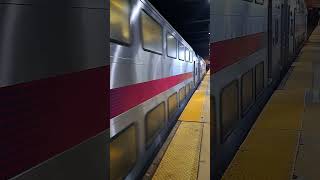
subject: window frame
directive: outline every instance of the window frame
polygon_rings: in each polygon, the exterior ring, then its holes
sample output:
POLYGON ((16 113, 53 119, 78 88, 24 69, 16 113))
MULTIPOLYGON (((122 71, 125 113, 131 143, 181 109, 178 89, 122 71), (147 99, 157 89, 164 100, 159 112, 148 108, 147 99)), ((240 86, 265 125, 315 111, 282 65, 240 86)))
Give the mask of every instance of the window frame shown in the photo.
POLYGON ((186 53, 185 52, 186 47, 185 46, 182 42, 178 41, 178 59, 182 61, 185 61, 186 58, 185 57, 186 53), (183 49, 184 55, 183 59, 180 58, 180 44, 183 46, 184 50, 183 49))
POLYGON ((161 101, 160 103, 155 106, 146 113, 144 117, 144 124, 145 136, 144 140, 145 144, 145 147, 148 149, 152 144, 152 143, 154 140, 161 132, 166 125, 166 105, 165 101, 161 101), (158 107, 160 107, 160 105, 163 105, 163 110, 164 116, 163 123, 163 127, 157 130, 157 131, 153 136, 152 138, 151 136, 151 139, 148 139, 148 134, 147 135, 148 129, 146 128, 148 128, 147 124, 148 120, 147 118, 149 114, 153 111, 158 107), (151 141, 149 142, 148 140, 149 140, 151 141))
POLYGON ((168 113, 168 119, 171 119, 177 112, 179 108, 179 101, 178 92, 175 91, 174 93, 170 95, 167 99, 168 113), (175 96, 177 106, 176 107, 176 108, 175 113, 174 111, 171 115, 170 112, 170 99, 174 96, 175 96))
POLYGON ((166 34, 166 49, 167 57, 173 58, 176 59, 178 58, 178 49, 177 51, 178 47, 178 40, 177 39, 172 33, 168 32, 166 34), (176 43, 175 53, 176 55, 175 56, 177 57, 173 57, 169 55, 168 50, 169 50, 168 47, 168 35, 170 35, 175 39, 176 43))
POLYGON ((190 62, 190 51, 188 47, 185 47, 185 60, 186 62, 190 62))
POLYGON ((239 83, 238 79, 234 79, 225 85, 221 90, 219 95, 220 99, 221 108, 220 109, 220 115, 221 113, 220 121, 223 122, 223 110, 222 106, 223 102, 223 98, 222 97, 225 90, 230 87, 231 87, 234 83, 237 90, 237 94, 236 98, 237 104, 236 102, 237 115, 237 119, 235 119, 233 120, 233 124, 228 128, 230 128, 228 132, 227 130, 225 133, 224 129, 227 127, 223 124, 225 123, 221 123, 220 128, 221 126, 221 138, 220 138, 222 142, 225 142, 230 135, 231 135, 235 128, 235 123, 240 120, 240 109, 239 105, 240 101, 239 92, 239 83))
POLYGON ((255 77, 254 68, 250 69, 248 71, 241 75, 240 84, 241 82, 240 95, 240 106, 242 115, 245 115, 253 104, 254 104, 255 100, 255 77), (244 81, 244 77, 249 74, 253 75, 252 76, 251 79, 252 85, 251 89, 252 91, 252 95, 251 93, 252 97, 250 98, 252 98, 250 104, 246 107, 245 108, 243 103, 244 101, 243 93, 244 81))
POLYGON ((181 102, 184 102, 186 98, 186 88, 184 84, 179 90, 178 92, 179 94, 178 99, 179 97, 179 106, 180 108, 183 103, 181 102), (181 100, 180 96, 180 92, 184 91, 182 92, 184 92, 184 96, 181 100))
POLYGON ((191 64, 193 56, 193 51, 188 48, 189 52, 189 61, 187 62, 190 62, 191 64))
POLYGON ((164 50, 163 45, 163 34, 164 30, 162 25, 152 16, 144 9, 141 9, 141 11, 139 15, 140 17, 140 28, 139 26, 141 36, 140 37, 142 48, 144 51, 149 52, 160 55, 163 55, 164 50), (144 13, 149 17, 156 23, 161 27, 161 52, 156 51, 145 48, 145 45, 143 35, 143 25, 142 18, 143 20, 143 16, 142 14, 144 13))
POLYGON ((264 65, 264 61, 261 62, 255 65, 254 70, 254 79, 255 83, 254 81, 255 87, 254 85, 255 90, 254 88, 255 95, 255 99, 259 99, 258 98, 262 93, 263 95, 263 93, 265 89, 265 74, 264 74, 265 72, 264 67, 265 69, 264 65), (260 66, 262 66, 262 87, 260 91, 258 91, 257 86, 257 68, 260 66))
MULTIPOLYGON (((138 143, 137 133, 137 129, 136 125, 137 126, 135 122, 131 122, 128 126, 124 128, 111 138, 110 137, 109 144, 109 149, 110 147, 112 142, 122 134, 132 127, 134 128, 136 136, 135 138, 136 142, 137 145, 138 143)), ((136 153, 136 158, 133 164, 132 163, 132 167, 127 171, 129 172, 136 166, 139 154, 139 146, 136 145, 135 149, 136 153)), ((129 174, 127 174, 123 177, 125 177, 129 174)), ((111 164, 110 166, 111 169, 111 164)), ((111 163, 111 161, 109 162, 111 163)))
MULTIPOLYGON (((130 19, 132 11, 132 4, 130 0, 126 0, 128 3, 129 12, 128 13, 128 25, 129 37, 128 42, 124 42, 119 40, 114 39, 110 36, 112 35, 110 34, 109 33, 110 42, 112 42, 120 45, 129 46, 132 44, 132 29, 130 23, 130 19)), ((111 25, 110 21, 112 20, 109 20, 110 26, 110 33, 111 33, 111 25)), ((111 11, 111 5, 110 7, 110 13, 111 11)))
POLYGON ((187 97, 190 91, 189 83, 188 82, 185 86, 185 90, 186 96, 187 97))
POLYGON ((190 61, 192 64, 194 56, 195 53, 192 49, 192 53, 190 54, 191 58, 190 61))

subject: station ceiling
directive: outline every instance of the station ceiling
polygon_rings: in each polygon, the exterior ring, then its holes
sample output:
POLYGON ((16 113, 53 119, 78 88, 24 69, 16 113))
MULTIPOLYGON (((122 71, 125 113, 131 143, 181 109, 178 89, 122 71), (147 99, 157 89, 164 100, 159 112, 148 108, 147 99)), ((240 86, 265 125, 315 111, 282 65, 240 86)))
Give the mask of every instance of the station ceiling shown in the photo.
POLYGON ((195 51, 198 54, 204 58, 207 58, 209 55, 209 39, 210 7, 209 0, 149 0, 162 15, 182 36, 192 47, 195 51))

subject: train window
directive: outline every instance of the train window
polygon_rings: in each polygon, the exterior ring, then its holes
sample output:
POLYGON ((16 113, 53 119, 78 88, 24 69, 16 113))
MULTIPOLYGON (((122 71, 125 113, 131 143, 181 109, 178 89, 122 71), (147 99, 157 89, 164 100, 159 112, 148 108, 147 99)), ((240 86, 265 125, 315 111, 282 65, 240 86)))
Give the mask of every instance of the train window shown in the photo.
POLYGON ((186 57, 185 59, 188 63, 189 59, 189 50, 190 49, 186 48, 186 57))
POLYGON ((253 70, 250 70, 242 76, 241 81, 241 110, 243 114, 244 114, 252 103, 254 99, 254 91, 253 80, 254 82, 253 70))
POLYGON ((147 12, 142 11, 142 30, 143 48, 146 50, 162 54, 162 29, 161 25, 157 22, 150 16, 146 13, 147 12))
POLYGON ((160 130, 164 127, 165 119, 165 105, 163 101, 162 103, 161 103, 153 109, 147 113, 145 121, 146 133, 146 141, 147 145, 150 145, 152 141, 156 136, 160 130))
POLYGON ((255 0, 256 3, 259 4, 263 5, 264 4, 264 0, 255 0))
POLYGON ((230 84, 223 88, 221 95, 221 112, 222 132, 222 140, 225 140, 232 131, 234 125, 238 119, 239 115, 238 105, 239 101, 238 94, 238 82, 239 81, 235 80, 230 83, 230 84))
POLYGON ((175 91, 175 93, 171 95, 168 99, 168 105, 169 117, 172 117, 177 110, 178 106, 177 94, 175 91))
POLYGON ((185 60, 185 46, 181 43, 179 41, 179 59, 181 60, 185 60))
POLYGON ((186 95, 188 95, 190 91, 190 87, 188 83, 186 86, 186 95))
POLYGON ((116 137, 111 140, 110 147, 110 178, 113 179, 123 179, 129 172, 133 167, 137 159, 137 151, 136 130, 134 125, 133 124, 127 128, 120 133, 116 137))
POLYGON ((172 35, 168 33, 167 36, 167 54, 169 57, 176 58, 177 56, 177 42, 176 38, 172 35))
POLYGON ((186 92, 185 87, 182 87, 179 91, 179 97, 180 105, 181 103, 184 99, 186 95, 186 92))
POLYGON ((255 84, 256 92, 256 96, 257 96, 262 93, 262 92, 264 88, 264 64, 263 62, 261 63, 257 65, 256 64, 255 71, 255 78, 256 86, 255 84))
POLYGON ((130 42, 130 38, 129 19, 129 13, 130 9, 129 0, 111 0, 110 3, 110 36, 111 40, 118 42, 129 44, 130 42))

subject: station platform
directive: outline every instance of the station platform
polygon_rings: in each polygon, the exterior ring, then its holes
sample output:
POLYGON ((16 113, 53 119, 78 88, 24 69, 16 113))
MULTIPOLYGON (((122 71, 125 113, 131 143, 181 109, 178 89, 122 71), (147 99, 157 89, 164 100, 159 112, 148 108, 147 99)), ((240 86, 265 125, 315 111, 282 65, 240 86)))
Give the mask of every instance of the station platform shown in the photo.
POLYGON ((304 180, 315 180, 320 179, 320 172, 317 164, 320 160, 319 151, 320 153, 320 26, 318 26, 312 34, 288 72, 287 76, 274 93, 266 105, 253 126, 245 140, 239 148, 235 156, 224 174, 222 179, 227 180, 236 180, 243 179, 262 180, 266 179, 279 180, 293 179, 304 180))
POLYGON ((171 132, 163 146, 155 158, 152 164, 143 179, 165 180, 172 179, 178 180, 191 179, 210 179, 210 97, 210 72, 207 73, 198 88, 194 93, 180 116, 175 126, 171 132))

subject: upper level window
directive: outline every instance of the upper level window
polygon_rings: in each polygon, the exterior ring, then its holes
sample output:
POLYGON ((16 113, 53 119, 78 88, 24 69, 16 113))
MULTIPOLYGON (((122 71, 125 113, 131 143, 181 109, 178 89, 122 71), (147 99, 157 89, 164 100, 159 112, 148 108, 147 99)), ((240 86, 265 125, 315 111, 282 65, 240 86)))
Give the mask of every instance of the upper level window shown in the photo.
POLYGON ((176 58, 177 56, 177 41, 174 36, 168 33, 167 36, 167 54, 169 57, 176 58))
POLYGON ((159 23, 158 23, 151 17, 146 13, 143 10, 142 13, 142 31, 143 47, 146 51, 147 50, 158 53, 162 53, 162 28, 159 23))
POLYGON ((194 54, 195 54, 192 50, 190 53, 190 62, 193 62, 194 58, 194 54))
POLYGON ((129 12, 130 10, 129 5, 129 1, 127 0, 111 0, 110 3, 110 38, 115 41, 124 43, 129 44, 130 42, 130 37, 129 18, 129 12))
POLYGON ((179 41, 179 59, 181 60, 185 60, 185 46, 181 43, 179 41))
POLYGON ((186 61, 189 61, 190 60, 190 56, 189 53, 190 53, 189 49, 186 48, 186 61))
POLYGON ((190 49, 189 56, 189 62, 193 62, 193 56, 194 52, 191 50, 190 49))
POLYGON ((197 59, 196 53, 194 51, 193 57, 193 61, 196 61, 197 59))

